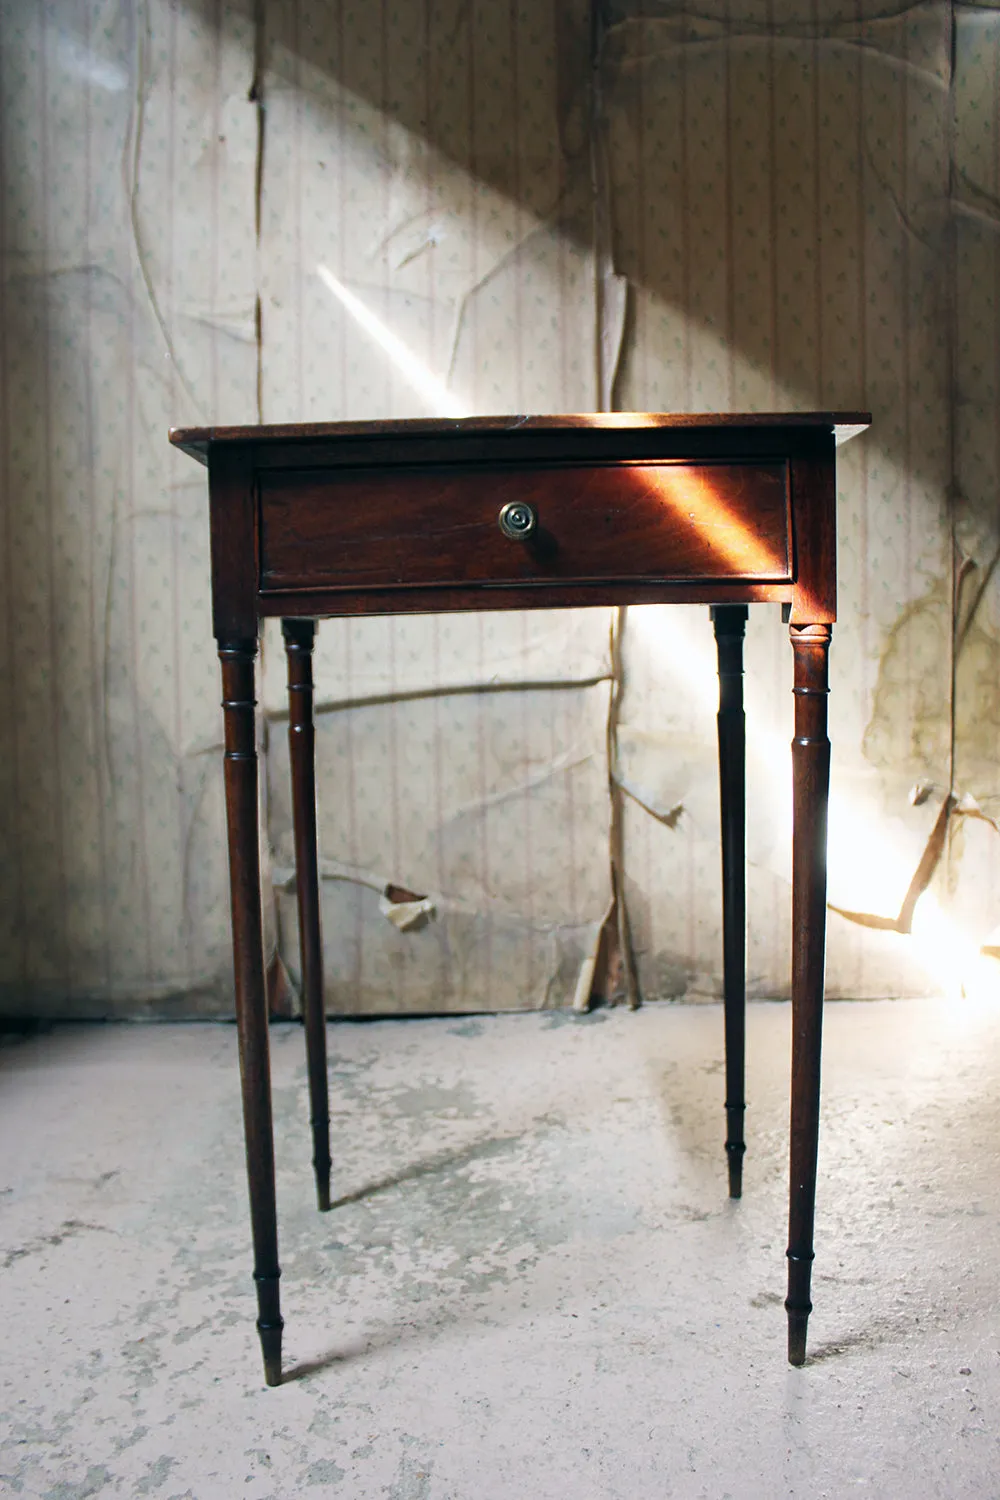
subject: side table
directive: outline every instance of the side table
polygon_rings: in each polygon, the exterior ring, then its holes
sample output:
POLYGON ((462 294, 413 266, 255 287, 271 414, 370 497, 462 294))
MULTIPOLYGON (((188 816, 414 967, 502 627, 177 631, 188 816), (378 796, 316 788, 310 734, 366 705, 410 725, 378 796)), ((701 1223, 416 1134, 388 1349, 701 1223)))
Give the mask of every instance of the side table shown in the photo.
POLYGON ((319 1208, 330 1208, 330 1150, 315 799, 312 651, 318 617, 681 602, 711 605, 719 657, 727 1152, 730 1196, 740 1197, 744 1147, 745 815, 742 641, 749 603, 778 602, 789 625, 794 659, 791 1164, 788 1265, 788 1359, 797 1366, 805 1360, 813 1249, 825 947, 826 841, 830 748, 827 736, 828 652, 836 609, 835 445, 867 427, 868 413, 788 415, 598 415, 174 429, 169 440, 208 466, 214 627, 222 667, 226 789, 237 1019, 259 1330, 267 1384, 281 1383, 281 1318, 260 874, 254 670, 260 619, 281 616, 287 653, 297 890, 314 1164, 319 1208))

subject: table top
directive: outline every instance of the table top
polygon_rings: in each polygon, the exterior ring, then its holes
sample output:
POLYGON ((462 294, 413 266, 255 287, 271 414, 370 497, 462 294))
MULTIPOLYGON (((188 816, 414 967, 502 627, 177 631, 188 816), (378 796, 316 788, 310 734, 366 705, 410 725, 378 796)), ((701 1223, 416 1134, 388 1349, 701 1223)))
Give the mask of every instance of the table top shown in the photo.
POLYGON ((171 428, 169 435, 171 443, 205 464, 209 445, 314 443, 352 438, 430 438, 490 436, 495 437, 522 432, 555 433, 590 429, 637 433, 654 429, 762 429, 771 428, 832 430, 838 446, 861 432, 871 424, 871 413, 822 411, 795 413, 608 413, 552 415, 514 415, 452 419, 418 419, 354 422, 277 424, 171 428))

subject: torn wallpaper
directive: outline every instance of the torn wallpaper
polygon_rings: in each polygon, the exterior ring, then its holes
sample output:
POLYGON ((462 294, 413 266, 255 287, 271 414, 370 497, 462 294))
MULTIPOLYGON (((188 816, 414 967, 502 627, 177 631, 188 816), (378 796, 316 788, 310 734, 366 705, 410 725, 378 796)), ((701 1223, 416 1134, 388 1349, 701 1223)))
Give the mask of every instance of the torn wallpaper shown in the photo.
MULTIPOLYGON (((596 409, 713 410, 872 408, 873 428, 839 455, 841 620, 833 635, 830 994, 859 997, 997 982, 997 948, 1000 481, 1000 13, 994 8, 712 0, 695 11, 647 0, 420 0, 397 8, 287 0, 0 0, 3 532, 0 1003, 11 1014, 225 1014, 232 1008, 217 668, 209 625, 205 473, 165 443, 169 424, 596 409)), ((458 1011, 581 1003, 611 902, 614 855, 628 989, 648 999, 718 996, 721 980, 714 645, 707 609, 668 608, 323 623, 317 646, 318 766, 328 1008, 343 1013, 458 1011)), ((790 650, 776 610, 753 609, 747 639, 750 985, 758 996, 788 993, 790 650)), ((271 948, 298 974, 281 640, 266 631, 260 677, 271 948)))

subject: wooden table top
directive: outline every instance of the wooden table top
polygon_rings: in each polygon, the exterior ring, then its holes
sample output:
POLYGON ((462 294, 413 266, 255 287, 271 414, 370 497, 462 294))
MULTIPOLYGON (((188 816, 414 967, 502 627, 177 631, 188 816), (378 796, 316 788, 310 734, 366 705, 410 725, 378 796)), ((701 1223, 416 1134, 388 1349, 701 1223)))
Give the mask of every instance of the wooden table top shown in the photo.
POLYGON ((617 413, 546 415, 515 415, 445 419, 438 418, 353 422, 275 424, 171 428, 169 435, 171 443, 205 464, 209 444, 273 444, 332 441, 351 438, 425 438, 499 436, 521 432, 548 433, 595 431, 643 432, 652 429, 745 429, 788 428, 832 430, 838 446, 870 426, 871 413, 822 411, 797 413, 687 413, 617 413))

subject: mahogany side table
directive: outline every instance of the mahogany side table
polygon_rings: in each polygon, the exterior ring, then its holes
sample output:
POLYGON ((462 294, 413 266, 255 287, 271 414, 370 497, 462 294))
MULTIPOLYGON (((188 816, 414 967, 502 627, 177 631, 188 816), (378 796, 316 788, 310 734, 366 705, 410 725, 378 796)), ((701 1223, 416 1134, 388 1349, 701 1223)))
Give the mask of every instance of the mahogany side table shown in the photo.
POLYGON ((711 605, 719 656, 727 1150, 730 1196, 740 1197, 744 1147, 745 877, 745 751, 741 645, 749 603, 779 601, 790 630, 794 661, 791 1122, 788 1275, 788 1359, 797 1366, 805 1360, 813 1250, 825 948, 826 838, 830 750, 827 734, 828 652, 836 609, 834 446, 870 424, 868 413, 788 415, 609 415, 174 429, 169 440, 208 466, 214 627, 222 666, 226 787, 236 1002, 258 1319, 267 1384, 281 1383, 281 1318, 260 874, 254 668, 261 617, 281 616, 288 663, 291 762, 304 1013, 317 1196, 321 1211, 330 1208, 330 1156, 316 821, 311 654, 317 617, 697 601, 711 605))

